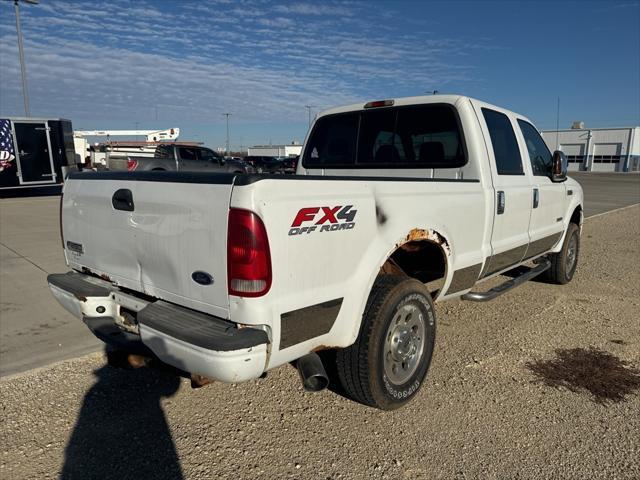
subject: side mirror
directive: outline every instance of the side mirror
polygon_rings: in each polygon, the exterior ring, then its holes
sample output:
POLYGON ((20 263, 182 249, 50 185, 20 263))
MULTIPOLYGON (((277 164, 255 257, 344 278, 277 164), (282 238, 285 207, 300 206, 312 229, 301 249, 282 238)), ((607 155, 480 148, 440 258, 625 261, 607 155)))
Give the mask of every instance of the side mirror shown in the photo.
POLYGON ((224 157, 219 157, 219 164, 221 165, 225 165, 225 161, 224 157))
POLYGON ((568 161, 566 155, 562 151, 556 150, 553 155, 552 168, 551 180, 554 182, 562 182, 566 180, 567 176, 568 161))

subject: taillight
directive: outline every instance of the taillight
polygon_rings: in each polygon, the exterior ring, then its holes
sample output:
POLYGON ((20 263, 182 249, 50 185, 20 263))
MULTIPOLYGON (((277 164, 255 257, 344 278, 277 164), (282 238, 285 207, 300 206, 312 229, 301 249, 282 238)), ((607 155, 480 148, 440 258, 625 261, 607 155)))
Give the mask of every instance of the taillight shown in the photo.
POLYGON ((129 157, 127 157, 127 170, 129 171, 135 171, 138 165, 138 161, 129 157))
POLYGON ((228 227, 227 252, 228 291, 230 295, 245 297, 260 297, 269 291, 272 281, 272 276, 270 252, 266 230, 262 221, 256 214, 250 211, 232 208, 229 212, 228 227))

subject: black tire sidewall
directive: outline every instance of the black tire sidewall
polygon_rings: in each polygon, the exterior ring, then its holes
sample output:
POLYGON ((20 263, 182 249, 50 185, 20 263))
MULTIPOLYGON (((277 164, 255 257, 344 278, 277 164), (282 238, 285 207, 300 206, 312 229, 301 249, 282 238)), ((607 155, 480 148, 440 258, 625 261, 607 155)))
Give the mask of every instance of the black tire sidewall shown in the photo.
POLYGON ((564 245, 563 246, 561 259, 562 265, 561 271, 562 277, 562 283, 567 283, 571 281, 577 269, 579 259, 580 247, 580 241, 579 228, 573 222, 568 229, 564 245), (576 238, 576 256, 574 264, 570 272, 566 268, 566 262, 569 248, 569 244, 574 235, 576 238))
POLYGON ((436 320, 434 307, 429 294, 424 285, 416 280, 408 279, 395 286, 389 293, 386 300, 378 311, 375 325, 370 338, 369 365, 371 392, 377 404, 386 409, 393 409, 401 406, 413 398, 420 389, 430 365, 435 343, 436 320), (395 385, 387 378, 384 369, 384 348, 386 340, 385 336, 391 322, 398 310, 408 303, 414 305, 423 313, 425 320, 425 342, 421 360, 417 369, 407 382, 401 385, 395 385))

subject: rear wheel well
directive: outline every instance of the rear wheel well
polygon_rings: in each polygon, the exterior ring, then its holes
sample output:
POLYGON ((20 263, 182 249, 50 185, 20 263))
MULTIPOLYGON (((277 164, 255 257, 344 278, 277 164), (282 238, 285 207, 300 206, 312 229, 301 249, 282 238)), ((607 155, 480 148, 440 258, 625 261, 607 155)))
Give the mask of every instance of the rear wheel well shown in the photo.
POLYGON ((427 284, 433 298, 435 298, 443 286, 446 275, 446 256, 441 246, 435 242, 427 240, 418 240, 408 242, 400 246, 387 260, 383 265, 379 274, 387 274, 402 275, 414 278, 425 284, 427 284))

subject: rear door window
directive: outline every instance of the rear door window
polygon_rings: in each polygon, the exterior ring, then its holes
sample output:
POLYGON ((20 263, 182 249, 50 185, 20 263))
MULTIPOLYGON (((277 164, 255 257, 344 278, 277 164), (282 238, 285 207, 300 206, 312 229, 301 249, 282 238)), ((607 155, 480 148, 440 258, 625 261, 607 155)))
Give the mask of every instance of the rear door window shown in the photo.
POLYGON ((187 147, 180 147, 179 150, 179 154, 181 159, 184 160, 196 160, 197 156, 196 149, 187 147))
POLYGON ((517 140, 509 118, 505 114, 486 108, 482 108, 483 115, 488 128, 494 153, 497 171, 499 175, 524 175, 522 161, 517 140))
POLYGON ((199 156, 199 160, 207 162, 213 162, 218 160, 218 155, 216 154, 211 150, 204 148, 198 150, 199 156))
POLYGON ((156 148, 155 157, 165 159, 169 159, 173 158, 173 147, 167 146, 163 146, 161 145, 156 148))

